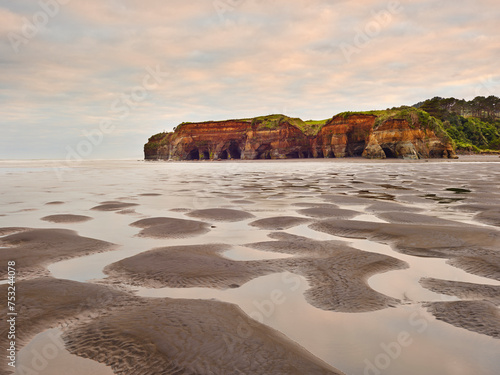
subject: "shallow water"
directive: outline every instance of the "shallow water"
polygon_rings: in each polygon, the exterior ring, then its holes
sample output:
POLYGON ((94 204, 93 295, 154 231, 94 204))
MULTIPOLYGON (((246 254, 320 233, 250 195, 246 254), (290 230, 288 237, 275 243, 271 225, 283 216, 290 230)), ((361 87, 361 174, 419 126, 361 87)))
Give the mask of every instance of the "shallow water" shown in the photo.
POLYGON ((113 375, 114 373, 111 368, 97 362, 71 354, 65 349, 63 341, 61 337, 61 329, 50 329, 35 336, 18 354, 18 363, 16 369, 15 375, 25 375, 29 374, 46 375, 86 375, 90 374, 95 375, 113 375))
MULTIPOLYGON (((343 209, 360 211, 354 220, 384 222, 365 208, 381 200, 351 201, 331 201, 328 196, 336 193, 355 198, 367 191, 372 195, 391 194, 396 202, 423 209, 422 214, 485 227, 474 220, 474 213, 458 212, 453 208, 461 203, 500 202, 500 196, 494 188, 500 181, 500 163, 431 162, 427 163, 385 163, 304 161, 235 163, 150 163, 130 161, 84 162, 63 170, 54 170, 51 162, 0 163, 2 213, 0 227, 67 228, 82 235, 118 244, 117 250, 58 262, 47 267, 54 277, 84 282, 106 277, 102 270, 106 265, 151 249, 165 246, 219 243, 235 245, 222 256, 235 260, 283 259, 289 255, 259 251, 243 246, 248 243, 271 240, 266 236, 273 232, 248 226, 254 220, 278 216, 302 216, 296 203, 332 203, 343 209), (138 238, 139 229, 128 225, 143 218, 161 216, 188 219, 183 212, 215 207, 238 209, 252 213, 256 218, 235 222, 209 221, 213 228, 205 235, 171 239, 138 238), (55 224, 39 220, 44 216, 65 213, 91 216, 93 220, 82 223, 55 224), (139 204, 121 213, 90 210, 104 201, 119 201, 139 204), (424 197, 431 193, 445 199, 458 197, 450 188, 463 188, 472 192, 458 195, 466 201, 445 203, 424 197), (45 204, 60 200, 63 204, 45 204)), ((273 274, 255 279, 236 289, 220 290, 205 288, 174 289, 170 288, 156 289, 132 287, 139 296, 180 298, 215 299, 238 304, 247 314, 280 331, 322 359, 348 374, 376 373, 375 368, 385 374, 494 374, 500 370, 500 341, 438 321, 423 309, 420 302, 457 300, 457 298, 434 293, 420 286, 420 278, 427 277, 494 285, 500 285, 498 281, 473 275, 449 265, 443 259, 415 257, 397 253, 388 245, 366 240, 340 238, 309 229, 307 223, 283 231, 318 240, 339 240, 361 250, 380 253, 406 261, 410 268, 373 275, 367 283, 378 292, 406 301, 402 306, 369 313, 339 313, 320 310, 308 304, 303 295, 309 284, 304 278, 288 273, 273 274), (278 291, 280 298, 272 300, 272 291, 278 291)), ((92 361, 67 354, 51 360, 51 374, 69 374, 76 367, 84 373, 109 374, 109 369, 92 361)), ((19 354, 19 363, 30 363, 33 359, 31 349, 44 344, 48 334, 40 333, 19 354)))

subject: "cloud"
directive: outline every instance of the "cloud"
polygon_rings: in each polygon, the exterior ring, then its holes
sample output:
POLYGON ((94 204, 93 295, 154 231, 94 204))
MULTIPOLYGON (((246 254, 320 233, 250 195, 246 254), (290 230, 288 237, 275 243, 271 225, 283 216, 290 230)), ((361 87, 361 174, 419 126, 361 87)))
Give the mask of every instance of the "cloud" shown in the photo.
POLYGON ((390 13, 391 1, 261 0, 182 1, 178 0, 141 2, 137 0, 68 2, 32 37, 15 52, 9 42, 8 33, 22 34, 23 24, 41 10, 39 2, 21 1, 14 2, 0 1, 1 32, 0 51, 0 98, 2 102, 0 126, 9 130, 0 142, 0 158, 20 157, 28 151, 21 146, 28 132, 35 140, 38 136, 53 138, 53 147, 30 146, 30 156, 40 152, 40 157, 63 157, 65 148, 81 137, 82 129, 95 129, 104 118, 117 124, 115 131, 107 136, 113 145, 123 142, 124 148, 95 149, 96 157, 126 157, 134 150, 132 157, 140 157, 143 143, 155 132, 171 129, 180 122, 253 116, 286 109, 288 114, 305 118, 326 118, 344 110, 366 110, 414 103, 435 95, 473 98, 484 81, 496 76, 500 49, 497 43, 500 31, 497 26, 500 10, 495 1, 400 1, 400 12, 390 13), (126 118, 119 118, 112 105, 141 85, 148 69, 159 69, 170 74, 153 90, 148 90, 146 98, 130 107, 126 118), (351 45, 356 50, 348 58, 340 46, 351 45), (19 144, 18 152, 13 152, 9 144, 19 144))

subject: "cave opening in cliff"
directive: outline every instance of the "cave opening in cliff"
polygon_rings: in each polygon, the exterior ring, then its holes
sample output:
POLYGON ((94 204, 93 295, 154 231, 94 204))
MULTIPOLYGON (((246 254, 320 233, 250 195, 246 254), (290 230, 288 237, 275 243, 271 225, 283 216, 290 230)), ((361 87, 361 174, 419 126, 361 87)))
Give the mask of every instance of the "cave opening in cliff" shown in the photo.
POLYGON ((219 157, 219 158, 223 160, 227 160, 228 158, 228 154, 227 150, 223 150, 225 151, 222 151, 219 157))
POLYGON ((187 159, 188 160, 199 160, 200 158, 199 151, 198 149, 194 149, 188 154, 187 159))
POLYGON ((286 158, 291 159, 299 158, 299 153, 295 151, 296 152, 291 152, 287 154, 286 153, 286 158))
POLYGON ((237 143, 233 142, 231 142, 231 143, 229 146, 229 154, 232 159, 241 159, 241 154, 240 149, 237 143))
POLYGON ((210 153, 207 151, 203 151, 201 155, 203 160, 209 160, 210 158, 210 153))
POLYGON ((329 150, 326 157, 329 158, 334 158, 336 157, 333 151, 331 150, 329 150))
POLYGON ((355 143, 348 148, 348 155, 352 157, 361 157, 366 146, 364 142, 357 142, 359 143, 355 143))
POLYGON ((302 152, 303 159, 304 158, 312 158, 313 156, 311 152, 309 151, 306 151, 302 152))
POLYGON ((256 151, 257 153, 255 159, 271 159, 271 145, 267 144, 263 145, 261 145, 256 151))
POLYGON ((382 150, 383 150, 386 156, 386 158, 397 158, 396 154, 388 147, 386 146, 382 146, 382 150))

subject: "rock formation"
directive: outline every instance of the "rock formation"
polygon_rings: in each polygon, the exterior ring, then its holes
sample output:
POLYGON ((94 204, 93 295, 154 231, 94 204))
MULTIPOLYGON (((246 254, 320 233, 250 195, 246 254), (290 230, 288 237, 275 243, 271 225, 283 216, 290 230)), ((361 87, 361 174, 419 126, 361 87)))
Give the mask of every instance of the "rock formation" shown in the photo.
POLYGON ((250 119, 205 122, 199 123, 183 123, 170 133, 160 133, 150 138, 144 148, 146 160, 181 160, 258 159, 321 158, 347 157, 352 156, 381 159, 388 158, 456 158, 452 142, 443 129, 440 122, 425 112, 412 108, 404 109, 353 113, 348 111, 323 122, 305 122, 299 119, 278 115, 267 116, 250 119))

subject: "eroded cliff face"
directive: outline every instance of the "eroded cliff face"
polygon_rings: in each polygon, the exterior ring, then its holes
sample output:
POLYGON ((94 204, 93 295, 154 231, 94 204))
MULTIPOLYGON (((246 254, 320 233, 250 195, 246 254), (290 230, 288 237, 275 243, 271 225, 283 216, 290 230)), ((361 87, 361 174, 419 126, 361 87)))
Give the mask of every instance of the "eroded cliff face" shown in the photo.
POLYGON ((362 156, 375 123, 376 116, 370 115, 354 115, 346 117, 339 115, 333 118, 324 125, 318 133, 312 140, 312 145, 317 157, 343 157, 362 156))
POLYGON ((362 156, 369 158, 406 158, 410 159, 429 158, 457 158, 452 144, 450 140, 440 137, 432 130, 420 127, 411 126, 407 120, 397 119, 390 119, 373 129, 367 141, 367 144, 362 156))
POLYGON ((439 129, 433 130, 418 122, 418 117, 414 116, 414 120, 390 117, 381 122, 377 115, 367 114, 342 114, 334 117, 325 123, 315 135, 297 126, 297 119, 291 119, 284 116, 273 122, 268 122, 265 118, 182 124, 172 133, 165 133, 153 136, 145 146, 145 158, 152 160, 158 159, 167 160, 271 159, 302 158, 326 158, 360 156, 368 158, 456 158, 451 140, 442 134, 438 135, 439 129))

